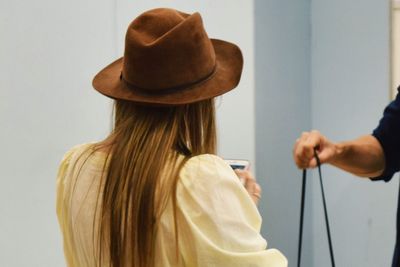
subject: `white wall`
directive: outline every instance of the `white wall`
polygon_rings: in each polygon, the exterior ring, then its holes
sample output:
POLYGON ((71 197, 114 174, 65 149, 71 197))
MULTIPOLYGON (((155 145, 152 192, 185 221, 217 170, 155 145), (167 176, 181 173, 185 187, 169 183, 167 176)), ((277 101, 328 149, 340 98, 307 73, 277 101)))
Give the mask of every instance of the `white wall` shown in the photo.
POLYGON ((46 0, 35 1, 3 0, 0 4, 0 110, 0 136, 2 151, 0 155, 1 168, 0 205, 0 266, 14 267, 27 266, 64 266, 60 234, 55 213, 55 178, 59 161, 66 150, 75 144, 102 139, 110 129, 110 101, 92 90, 91 81, 96 72, 122 54, 124 34, 128 23, 137 15, 146 9, 162 6, 172 6, 187 12, 201 11, 209 36, 233 41, 242 48, 245 60, 244 71, 239 89, 224 96, 218 111, 220 131, 220 154, 227 157, 248 158, 254 162, 254 99, 253 58, 253 1, 247 1, 183 1, 113 1, 109 0, 67 1, 63 2, 46 0))
MULTIPOLYGON (((337 141, 355 138, 363 134, 369 134, 377 125, 385 106, 389 101, 390 84, 389 57, 389 1, 375 0, 352 1, 344 0, 312 0, 312 127, 320 130, 333 140, 337 141)), ((326 165, 323 170, 328 208, 331 223, 333 243, 337 266, 367 267, 390 266, 394 247, 398 180, 396 176, 389 184, 357 178, 326 165)), ((314 183, 313 236, 313 250, 314 255, 313 266, 329 266, 329 256, 318 182, 314 183)))
POLYGON ((37 1, 3 0, 0 4, 0 59, 0 140, 2 151, 0 158, 1 173, 0 200, 0 266, 18 267, 23 266, 63 266, 63 258, 60 235, 55 214, 55 178, 58 164, 64 152, 72 145, 101 138, 108 130, 109 102, 91 89, 91 78, 97 69, 103 66, 104 60, 111 60, 115 57, 112 26, 113 18, 112 7, 109 1, 98 0, 65 2, 46 0, 37 1))

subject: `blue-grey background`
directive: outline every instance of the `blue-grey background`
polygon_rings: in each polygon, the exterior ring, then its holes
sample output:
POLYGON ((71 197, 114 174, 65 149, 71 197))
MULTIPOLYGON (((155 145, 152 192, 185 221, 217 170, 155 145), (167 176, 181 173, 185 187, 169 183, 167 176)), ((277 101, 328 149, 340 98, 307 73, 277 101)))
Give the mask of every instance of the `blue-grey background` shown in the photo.
MULTIPOLYGON (((222 157, 250 159, 264 193, 260 208, 264 221, 262 232, 271 247, 278 248, 289 258, 289 266, 296 266, 301 173, 293 164, 291 152, 294 141, 304 130, 319 129, 334 141, 350 139, 370 132, 376 126, 384 107, 389 101, 389 60, 389 0, 252 0, 209 0, 199 1, 177 0, 124 1, 108 0, 66 1, 42 0, 36 1, 0 0, 0 142, 3 151, 0 155, 0 266, 65 266, 60 235, 55 215, 55 177, 62 154, 74 144, 102 139, 110 130, 111 102, 91 89, 91 79, 98 70, 122 55, 125 30, 129 22, 144 10, 161 6, 173 7, 189 12, 199 11, 202 15, 209 35, 237 43, 242 49, 245 60, 244 72, 239 88, 218 100, 219 152, 222 157)), ((357 178, 326 165, 323 170, 337 266, 366 267, 389 266, 394 245, 396 204, 398 179, 386 184, 357 178)), ((307 189, 303 266, 316 267, 329 266, 329 257, 317 176, 311 174, 307 189)))
MULTIPOLYGON (((282 250, 289 259, 289 266, 296 266, 301 172, 293 168, 291 152, 294 141, 303 131, 318 129, 334 141, 352 139, 364 134, 369 134, 377 125, 385 105, 389 102, 390 60, 390 2, 379 0, 334 0, 291 0, 285 1, 255 1, 255 25, 256 143, 257 177, 267 177, 263 182, 265 200, 261 206, 265 221, 263 230, 270 243, 282 250)), ((323 170, 335 257, 337 266, 390 266, 395 239, 395 222, 398 181, 397 177, 387 184, 359 178, 325 165, 323 170)), ((307 190, 303 266, 330 266, 329 253, 323 214, 321 195, 316 174, 309 178, 307 190)))

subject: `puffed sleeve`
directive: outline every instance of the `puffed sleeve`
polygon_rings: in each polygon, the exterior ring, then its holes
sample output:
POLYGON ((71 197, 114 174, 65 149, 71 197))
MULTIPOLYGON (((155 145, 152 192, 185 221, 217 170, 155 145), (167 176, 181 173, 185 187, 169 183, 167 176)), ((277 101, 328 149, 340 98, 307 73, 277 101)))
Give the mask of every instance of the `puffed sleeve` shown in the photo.
POLYGON ((69 193, 68 195, 70 165, 72 164, 73 158, 75 153, 81 146, 75 146, 65 153, 61 162, 59 166, 56 183, 56 211, 60 227, 63 237, 63 244, 65 259, 66 257, 67 266, 78 266, 73 256, 73 241, 71 238, 69 223, 69 215, 68 217, 69 209, 69 193))
POLYGON ((266 249, 268 242, 260 235, 261 217, 256 206, 229 165, 220 158, 214 155, 202 155, 193 158, 188 161, 182 170, 177 189, 177 202, 179 213, 179 236, 183 245, 180 249, 186 266, 197 266, 262 267, 287 267, 287 260, 283 254, 275 249, 266 249))
POLYGON ((67 172, 71 159, 74 149, 72 149, 67 152, 64 155, 61 161, 59 166, 58 171, 56 182, 56 210, 57 214, 60 224, 62 223, 62 213, 65 194, 66 180, 67 172))
POLYGON ((385 169, 383 174, 379 177, 374 178, 374 180, 382 180, 389 181, 395 173, 400 170, 400 95, 398 92, 396 99, 393 101, 385 108, 383 117, 380 121, 378 126, 373 132, 373 136, 378 140, 382 147, 384 152, 385 158, 385 169))

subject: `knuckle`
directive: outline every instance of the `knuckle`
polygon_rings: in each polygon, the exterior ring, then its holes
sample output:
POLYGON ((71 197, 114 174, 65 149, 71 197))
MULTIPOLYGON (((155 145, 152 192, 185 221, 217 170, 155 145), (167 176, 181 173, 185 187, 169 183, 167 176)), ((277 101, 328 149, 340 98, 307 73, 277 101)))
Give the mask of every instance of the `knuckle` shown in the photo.
POLYGON ((295 153, 295 157, 296 161, 300 161, 301 158, 303 153, 302 154, 302 150, 298 149, 300 150, 297 150, 295 153))
POLYGON ((296 164, 297 168, 300 168, 300 162, 299 161, 295 161, 295 166, 296 164))
POLYGON ((241 174, 244 178, 249 179, 250 175, 250 172, 246 170, 241 170, 241 174))
POLYGON ((258 183, 256 183, 256 189, 260 194, 262 191, 262 189, 258 183))
POLYGON ((314 144, 310 143, 304 145, 304 150, 307 150, 308 151, 313 149, 314 148, 314 144))
POLYGON ((309 132, 302 132, 301 137, 307 137, 309 134, 309 132))
POLYGON ((303 169, 305 165, 305 163, 304 162, 299 160, 299 161, 296 162, 296 164, 299 169, 303 169))

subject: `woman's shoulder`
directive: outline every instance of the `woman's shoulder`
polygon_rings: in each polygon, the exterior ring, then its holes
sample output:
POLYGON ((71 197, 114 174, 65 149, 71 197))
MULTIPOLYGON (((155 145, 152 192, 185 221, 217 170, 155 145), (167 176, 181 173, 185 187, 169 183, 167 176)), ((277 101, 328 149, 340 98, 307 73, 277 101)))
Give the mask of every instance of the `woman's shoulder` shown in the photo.
POLYGON ((196 156, 192 157, 186 162, 181 171, 181 181, 188 185, 194 183, 217 183, 223 180, 236 180, 236 175, 230 166, 220 157, 216 155, 212 154, 203 154, 196 156))
POLYGON ((93 142, 89 142, 91 143, 84 143, 76 145, 67 150, 64 154, 60 163, 59 169, 66 169, 69 165, 73 165, 76 162, 82 162, 80 161, 86 162, 89 158, 90 156, 90 161, 93 163, 104 163, 104 161, 106 153, 101 151, 97 151, 96 146, 97 143, 93 142))
POLYGON ((207 163, 220 164, 227 165, 223 159, 217 155, 213 154, 199 154, 201 155, 194 156, 189 159, 188 162, 200 162, 207 163))
POLYGON ((214 154, 202 154, 200 155, 194 156, 188 159, 188 160, 184 166, 184 169, 197 170, 203 170, 201 169, 207 170, 226 169, 230 169, 230 168, 229 164, 225 162, 222 158, 214 154))
POLYGON ((62 183, 66 181, 69 176, 75 169, 79 169, 82 164, 89 162, 88 159, 90 158, 91 165, 96 166, 101 166, 97 163, 104 162, 104 158, 103 153, 98 153, 94 154, 94 148, 96 143, 92 142, 93 143, 84 143, 76 145, 67 150, 64 154, 58 166, 57 183, 62 183))
POLYGON ((83 144, 79 144, 72 147, 65 152, 61 161, 61 163, 68 163, 74 155, 83 153, 93 146, 96 143, 81 143, 83 144))

